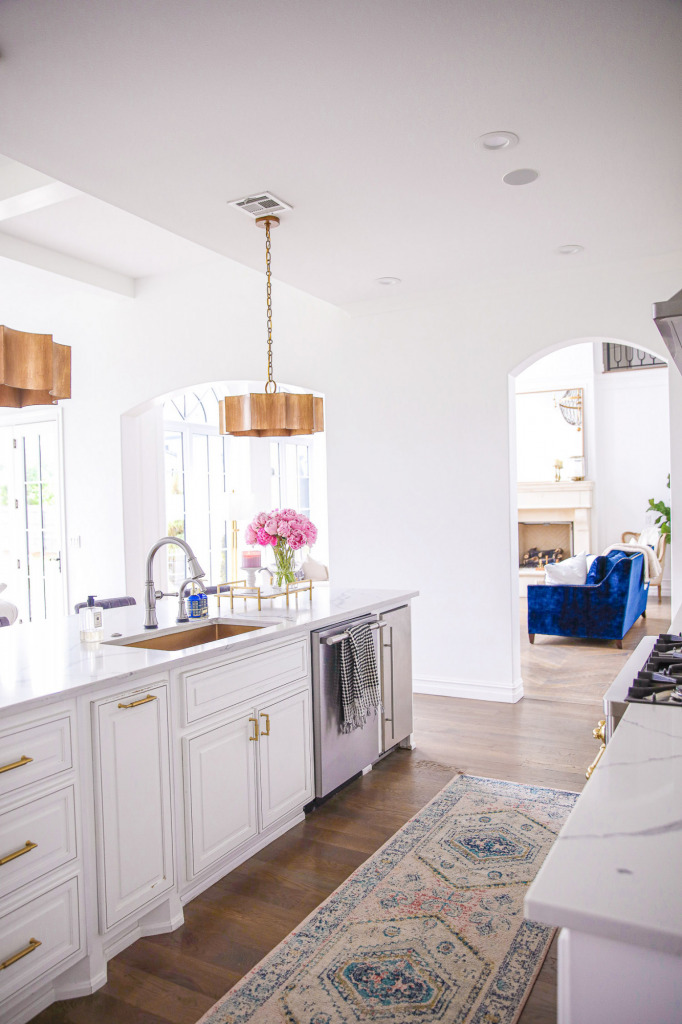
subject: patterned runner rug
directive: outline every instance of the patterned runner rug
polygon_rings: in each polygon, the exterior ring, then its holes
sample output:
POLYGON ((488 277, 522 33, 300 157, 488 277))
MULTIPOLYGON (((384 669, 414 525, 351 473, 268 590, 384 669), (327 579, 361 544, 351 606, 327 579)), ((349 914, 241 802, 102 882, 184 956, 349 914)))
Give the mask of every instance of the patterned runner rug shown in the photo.
POLYGON ((552 929, 523 919, 523 897, 576 800, 578 794, 459 775, 363 865, 202 1018, 200 1024, 398 1024, 443 1022, 456 1024, 512 1024, 519 1015, 552 940, 552 929))

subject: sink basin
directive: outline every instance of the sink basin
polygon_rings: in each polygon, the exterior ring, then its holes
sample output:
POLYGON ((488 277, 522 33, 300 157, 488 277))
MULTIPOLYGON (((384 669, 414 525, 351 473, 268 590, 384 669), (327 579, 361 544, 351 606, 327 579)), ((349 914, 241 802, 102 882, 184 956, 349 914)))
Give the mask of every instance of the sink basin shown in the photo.
MULTIPOLYGON (((266 627, 265 626, 222 620, 211 620, 196 626, 179 625, 175 628, 126 638, 109 640, 105 642, 114 645, 166 651, 177 651, 229 638, 266 627)), ((277 623, 269 622, 269 626, 277 623)))

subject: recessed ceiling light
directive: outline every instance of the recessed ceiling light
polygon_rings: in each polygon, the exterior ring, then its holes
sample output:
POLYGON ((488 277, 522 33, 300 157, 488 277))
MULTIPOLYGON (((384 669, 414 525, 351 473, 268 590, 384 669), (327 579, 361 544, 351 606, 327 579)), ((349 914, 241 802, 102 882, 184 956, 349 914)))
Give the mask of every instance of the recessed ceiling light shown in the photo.
POLYGON ((533 182, 538 178, 539 174, 536 170, 528 168, 522 168, 510 172, 503 177, 503 181, 508 185, 517 186, 524 185, 533 182))
POLYGON ((376 279, 376 283, 385 286, 393 286, 397 285, 401 283, 401 279, 397 277, 386 276, 376 279))
POLYGON ((486 133, 479 138, 479 142, 483 148, 493 151, 511 148, 518 144, 519 138, 515 133, 507 131, 496 131, 486 133))
POLYGON ((566 244, 558 247, 556 251, 558 254, 567 255, 573 255, 584 251, 584 246, 577 244, 566 244))

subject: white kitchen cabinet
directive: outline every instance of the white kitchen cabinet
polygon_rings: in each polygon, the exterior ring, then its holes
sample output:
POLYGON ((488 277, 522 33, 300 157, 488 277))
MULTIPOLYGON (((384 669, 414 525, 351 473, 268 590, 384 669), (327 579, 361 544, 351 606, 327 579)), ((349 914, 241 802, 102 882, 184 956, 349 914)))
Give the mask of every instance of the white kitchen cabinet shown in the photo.
POLYGON ((185 725, 203 719, 240 704, 259 699, 263 693, 301 679, 307 679, 309 671, 309 642, 307 638, 257 651, 239 657, 225 658, 181 673, 185 707, 185 725))
POLYGON ((44 976, 52 969, 73 957, 83 946, 79 908, 78 878, 74 877, 52 889, 29 900, 20 907, 0 917, 0 1000, 5 999, 44 976))
POLYGON ((240 714, 217 727, 183 742, 186 771, 186 809, 188 860, 187 868, 190 878, 199 874, 258 833, 258 820, 256 798, 256 749, 253 740, 253 714, 248 712, 240 714))
POLYGON ((72 782, 68 787, 19 803, 0 814, 0 899, 39 879, 44 875, 76 859, 77 845, 74 786, 72 782))
MULTIPOLYGON (((42 640, 33 629, 0 631, 0 659, 16 697, 0 692, 0 966, 0 1022, 25 1024, 53 1001, 87 996, 106 982, 108 960, 140 937, 172 931, 182 923, 184 904, 303 819, 314 790, 309 631, 317 624, 327 625, 358 608, 363 615, 372 594, 346 592, 331 600, 323 589, 307 609, 281 608, 259 613, 264 633, 208 650, 146 652, 117 645, 79 646, 76 616, 59 625, 67 639, 46 645, 45 671, 37 672, 35 654, 42 640)), ((122 636, 133 635, 140 625, 135 608, 116 610, 122 636)))
POLYGON ((27 1020, 36 1014, 35 990, 49 988, 59 974, 78 963, 85 955, 84 912, 81 852, 82 844, 77 768, 77 742, 75 704, 71 703, 40 709, 1 719, 0 743, 0 1021, 27 1020))
POLYGON ((183 758, 185 774, 185 804, 188 878, 192 878, 215 865, 277 823, 302 810, 313 797, 311 691, 307 687, 255 707, 243 709, 209 730, 183 740, 183 758))
POLYGON ((312 723, 310 690, 307 688, 281 700, 266 704, 258 709, 259 729, 260 804, 261 828, 265 829, 295 809, 301 807, 311 800, 314 794, 314 784, 312 766, 312 723))
POLYGON ((174 885, 168 722, 168 690, 166 684, 154 683, 141 691, 93 703, 93 730, 95 745, 95 779, 96 821, 99 838, 100 893, 100 928, 103 932, 145 906, 174 885))

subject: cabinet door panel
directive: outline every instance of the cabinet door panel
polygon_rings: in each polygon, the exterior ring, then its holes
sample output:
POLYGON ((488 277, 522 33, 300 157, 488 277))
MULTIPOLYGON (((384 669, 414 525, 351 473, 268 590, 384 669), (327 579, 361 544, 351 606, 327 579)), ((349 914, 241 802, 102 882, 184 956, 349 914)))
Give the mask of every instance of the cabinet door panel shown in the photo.
POLYGON ((310 691, 306 689, 278 702, 259 708, 260 728, 261 821, 263 830, 298 806, 302 806, 313 798, 313 781, 311 743, 311 718, 310 691))
POLYGON ((185 672, 181 675, 186 694, 186 721, 190 723, 238 704, 255 702, 266 689, 271 689, 307 676, 308 670, 308 642, 298 641, 285 646, 214 664, 208 667, 185 672))
POLYGON ((18 789, 71 768, 73 763, 72 754, 71 721, 69 717, 63 717, 56 720, 41 723, 5 733, 0 738, 0 768, 4 769, 0 774, 0 796, 18 789))
POLYGON ((0 973, 0 1001, 32 982, 39 982, 42 976, 80 950, 83 943, 79 916, 78 879, 75 877, 31 900, 11 913, 0 917, 0 960, 5 966, 0 973))
POLYGON ((0 815, 0 899, 45 874, 76 858, 76 833, 73 785, 51 794, 35 799, 12 809, 0 815))
POLYGON ((249 739, 254 733, 254 726, 246 714, 236 719, 184 743, 187 787, 189 792, 188 823, 188 875, 193 877, 258 833, 257 808, 255 794, 255 763, 257 743, 249 739))
POLYGON ((173 871, 166 686, 155 686, 141 694, 104 703, 97 708, 99 751, 98 775, 104 888, 104 921, 107 929, 173 886, 173 871), (127 707, 147 695, 154 700, 127 707))

